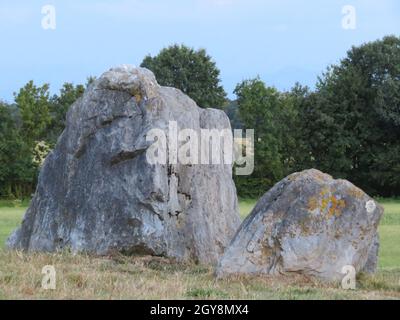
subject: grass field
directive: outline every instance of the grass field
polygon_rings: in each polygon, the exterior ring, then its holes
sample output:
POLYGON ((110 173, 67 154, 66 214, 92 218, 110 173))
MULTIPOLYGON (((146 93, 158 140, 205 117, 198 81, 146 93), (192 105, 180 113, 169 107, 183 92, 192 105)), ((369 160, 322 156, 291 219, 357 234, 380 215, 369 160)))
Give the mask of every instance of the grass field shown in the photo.
MULTIPOLYGON (((198 265, 181 265, 167 259, 152 257, 133 257, 117 256, 100 258, 84 255, 74 255, 67 252, 56 254, 26 254, 0 249, 0 299, 21 298, 35 299, 39 298, 76 299, 202 299, 400 299, 400 200, 379 200, 385 206, 385 215, 380 226, 381 242, 379 272, 373 276, 360 276, 357 282, 357 291, 345 291, 336 286, 328 286, 300 276, 292 276, 283 278, 261 277, 238 277, 225 280, 214 280, 212 268, 198 265), (42 269, 44 265, 54 265, 57 272, 57 290, 41 289, 42 269)), ((0 247, 4 247, 5 239, 20 222, 27 205, 26 202, 2 202, 0 204, 0 247)), ((240 216, 245 217, 255 204, 255 200, 240 200, 240 216)))

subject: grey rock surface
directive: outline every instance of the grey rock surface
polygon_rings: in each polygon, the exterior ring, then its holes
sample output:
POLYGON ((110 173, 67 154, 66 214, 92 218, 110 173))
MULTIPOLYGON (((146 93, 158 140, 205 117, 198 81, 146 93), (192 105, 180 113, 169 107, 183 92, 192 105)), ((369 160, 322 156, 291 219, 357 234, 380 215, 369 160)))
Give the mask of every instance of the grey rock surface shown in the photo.
POLYGON ((379 239, 379 235, 377 232, 371 246, 368 254, 368 258, 366 263, 362 269, 361 271, 367 273, 372 274, 376 272, 378 264, 378 257, 380 244, 379 239))
POLYGON ((194 101, 177 89, 159 86, 152 72, 146 69, 123 65, 105 73, 88 88, 82 98, 72 105, 68 111, 66 129, 59 138, 55 149, 48 155, 40 173, 37 190, 20 226, 8 239, 8 248, 38 251, 54 251, 69 247, 75 252, 87 252, 102 255, 116 251, 128 254, 150 254, 175 258, 180 261, 192 261, 215 264, 240 224, 235 186, 232 179, 232 165, 213 165, 149 164, 146 158, 146 151, 152 142, 146 141, 146 134, 150 129, 157 128, 167 131, 169 121, 176 121, 180 129, 189 128, 199 132, 201 128, 231 128, 227 116, 220 110, 198 108, 194 101))
POLYGON ((218 264, 216 275, 221 277, 231 274, 266 274, 270 275, 298 273, 328 281, 335 281, 343 279, 342 268, 349 265, 354 267, 356 272, 363 271, 373 272, 376 266, 379 243, 377 233, 377 228, 384 209, 361 190, 346 180, 335 180, 330 176, 317 170, 312 169, 290 175, 278 183, 261 198, 251 213, 243 223, 218 264))

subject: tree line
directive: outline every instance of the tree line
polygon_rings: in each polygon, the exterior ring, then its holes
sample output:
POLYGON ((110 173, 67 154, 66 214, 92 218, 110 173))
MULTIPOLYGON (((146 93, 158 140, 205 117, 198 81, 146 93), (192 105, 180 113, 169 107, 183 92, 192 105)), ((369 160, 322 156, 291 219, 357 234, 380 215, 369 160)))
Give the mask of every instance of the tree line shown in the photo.
POLYGON ((39 169, 46 155, 55 145, 58 137, 64 129, 66 113, 70 105, 74 103, 83 93, 85 89, 85 85, 74 85, 70 83, 65 83, 58 94, 50 96, 49 85, 37 86, 30 80, 19 92, 14 94, 14 103, 10 104, 0 101, 0 198, 18 198, 29 197, 35 190, 39 169))
POLYGON ((330 66, 318 79, 315 90, 311 90, 298 84, 288 92, 279 92, 274 88, 266 86, 259 78, 243 81, 234 89, 237 96, 237 115, 245 127, 255 128, 255 171, 252 179, 238 178, 239 193, 251 196, 255 193, 262 193, 280 179, 292 172, 310 168, 317 168, 338 178, 348 179, 372 195, 389 196, 400 196, 400 37, 389 36, 382 39, 351 48, 339 64, 330 66))
MULTIPOLYGON (((233 128, 244 128, 255 129, 255 170, 251 176, 235 177, 238 192, 241 197, 258 197, 275 183, 292 172, 315 167, 338 178, 348 179, 372 195, 389 196, 400 196, 400 37, 388 36, 382 39, 351 48, 338 64, 329 66, 318 79, 314 90, 297 83, 290 91, 280 91, 256 77, 239 82, 234 91, 236 99, 232 101, 226 98, 226 93, 220 83, 220 72, 213 60, 204 49, 197 50, 181 45, 175 45, 165 48, 156 56, 146 56, 140 65, 154 71, 159 84, 178 88, 191 97, 202 107, 215 107, 223 109, 229 117, 233 128)), ((14 104, 0 103, 0 197, 28 197, 34 190, 39 169, 44 157, 54 146, 65 125, 65 115, 70 105, 83 94, 87 85, 74 85, 66 82, 57 95, 50 96, 48 84, 37 86, 31 81, 15 94, 14 104)))

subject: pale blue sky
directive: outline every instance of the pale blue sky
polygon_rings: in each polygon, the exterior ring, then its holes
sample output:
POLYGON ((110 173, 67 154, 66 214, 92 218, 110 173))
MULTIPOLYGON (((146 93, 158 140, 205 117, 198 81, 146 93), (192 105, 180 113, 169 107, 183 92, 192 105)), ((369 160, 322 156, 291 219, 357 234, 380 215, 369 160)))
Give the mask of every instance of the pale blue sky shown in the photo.
POLYGON ((173 43, 183 43, 196 48, 203 47, 212 55, 221 71, 221 78, 226 91, 233 97, 232 92, 236 84, 244 79, 258 75, 269 84, 281 89, 289 89, 296 81, 313 86, 317 77, 329 64, 338 62, 351 46, 380 38, 388 34, 400 35, 400 1, 396 0, 223 0, 118 0, 111 1, 99 0, 46 0, 38 1, 2 0, 0 6, 0 37, 1 41, 0 78, 0 99, 11 101, 14 92, 32 78, 37 84, 50 83, 52 92, 56 92, 63 82, 84 83, 88 75, 99 75, 112 66, 124 63, 139 65, 146 53, 155 54, 163 47, 173 43), (47 3, 56 7, 56 30, 44 30, 41 26, 41 7, 47 3), (357 25, 355 30, 342 29, 342 7, 350 4, 356 8, 357 25))

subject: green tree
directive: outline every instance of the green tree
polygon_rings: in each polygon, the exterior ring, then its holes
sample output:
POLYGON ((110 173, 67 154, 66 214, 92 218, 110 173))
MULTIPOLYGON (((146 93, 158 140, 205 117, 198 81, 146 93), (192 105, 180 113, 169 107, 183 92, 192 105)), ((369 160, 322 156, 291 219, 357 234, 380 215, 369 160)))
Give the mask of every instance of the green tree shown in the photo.
POLYGON ((288 163, 288 168, 287 172, 289 173, 315 167, 315 159, 310 147, 314 141, 310 141, 310 137, 314 131, 313 123, 317 120, 314 112, 315 98, 316 94, 313 92, 306 86, 296 83, 290 91, 283 94, 286 108, 285 117, 282 121, 285 123, 285 142, 283 148, 283 154, 288 163))
POLYGON ((10 166, 12 163, 13 154, 12 149, 13 145, 12 141, 15 131, 14 124, 11 116, 11 112, 8 106, 4 103, 0 101, 0 195, 8 195, 12 192, 8 183, 12 171, 10 166))
POLYGON ((29 81, 24 87, 20 89, 19 93, 15 95, 15 101, 19 111, 22 123, 22 128, 21 128, 23 137, 33 145, 35 141, 41 140, 46 137, 47 130, 51 120, 49 94, 49 85, 45 84, 40 87, 34 85, 33 81, 29 81))
POLYGON ((313 120, 308 122, 308 131, 311 151, 317 167, 339 177, 347 178, 372 194, 391 195, 400 194, 400 167, 399 163, 400 137, 400 38, 392 36, 377 41, 354 47, 347 53, 347 57, 338 64, 329 68, 319 81, 316 93, 312 97, 311 109, 308 113, 313 120))
POLYGON ((230 101, 232 100, 227 100, 227 103, 224 109, 225 112, 230 120, 230 122, 232 129, 242 129, 243 125, 239 115, 239 108, 238 104, 236 100, 230 101))
POLYGON ((285 153, 285 144, 288 141, 290 134, 287 121, 292 117, 291 113, 292 105, 288 103, 287 97, 278 92, 275 88, 268 87, 258 78, 246 80, 238 84, 234 92, 237 96, 237 101, 239 108, 239 113, 241 121, 246 129, 254 129, 255 133, 255 169, 251 177, 237 177, 236 180, 240 195, 253 196, 262 194, 277 181, 281 179, 287 173, 289 164, 289 155, 285 153))
POLYGON ((66 115, 69 108, 74 102, 82 96, 85 90, 85 85, 76 85, 76 86, 71 83, 64 83, 60 91, 59 95, 54 95, 51 99, 50 107, 51 115, 51 122, 47 132, 47 139, 51 144, 55 144, 55 143, 65 127, 66 121, 66 115))
POLYGON ((14 110, 10 105, 0 102, 0 197, 22 197, 31 194, 34 188, 37 172, 37 168, 32 162, 31 150, 25 140, 21 135, 17 123, 14 110))
MULTIPOLYGON (((30 196, 35 189, 39 168, 50 147, 54 145, 65 126, 65 117, 68 109, 84 92, 86 86, 80 85, 75 86, 69 83, 65 83, 58 94, 49 99, 49 85, 38 87, 30 80, 15 96, 15 105, 8 105, 0 102, 0 196, 13 197, 19 197, 30 196)), ((95 79, 90 78, 88 84, 95 79)))
POLYGON ((204 49, 195 50, 183 45, 174 45, 163 49, 156 57, 146 56, 140 66, 150 69, 155 75, 160 85, 174 87, 179 89, 189 96, 200 106, 204 108, 212 107, 215 108, 221 108, 225 102, 226 93, 220 83, 219 76, 220 72, 212 58, 208 55, 204 49))

